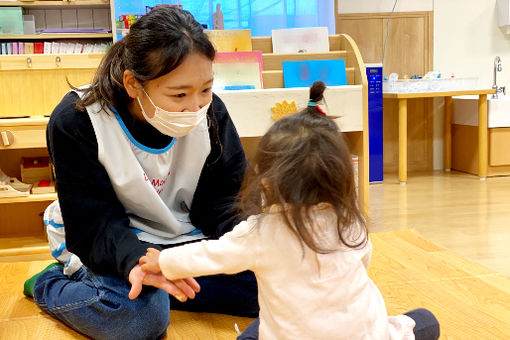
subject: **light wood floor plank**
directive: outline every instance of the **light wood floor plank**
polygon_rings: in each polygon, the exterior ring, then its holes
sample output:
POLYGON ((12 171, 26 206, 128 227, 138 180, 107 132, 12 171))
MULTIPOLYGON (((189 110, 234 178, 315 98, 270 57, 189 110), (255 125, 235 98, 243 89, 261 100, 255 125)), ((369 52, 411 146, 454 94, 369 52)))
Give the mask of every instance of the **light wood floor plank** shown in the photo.
MULTIPOLYGON (((442 329, 442 339, 506 339, 510 331, 510 278, 487 269, 435 244, 428 241, 412 230, 370 234, 375 249, 369 270, 369 274, 381 291, 386 302, 388 313, 394 315, 419 307, 429 308, 438 318, 442 329)), ((0 286, 4 287, 0 295, 0 338, 13 339, 35 338, 40 339, 84 339, 81 335, 42 312, 33 302, 22 295, 22 284, 25 279, 47 265, 50 261, 32 261, 34 262, 0 263, 0 272, 11 274, 0 276, 0 286)), ((235 338, 234 323, 238 324, 241 330, 245 329, 252 319, 215 314, 178 312, 173 310, 167 339, 202 339, 223 340, 235 338)))
MULTIPOLYGON (((435 314, 441 325, 441 339, 454 339, 458 340, 475 339, 507 339, 510 332, 510 323, 508 317, 508 309, 504 306, 496 306, 492 303, 493 295, 498 296, 498 293, 488 293, 488 287, 484 285, 478 287, 478 279, 469 278, 465 279, 456 279, 439 282, 425 282, 398 284, 391 286, 385 286, 379 287, 386 301, 387 309, 399 313, 422 306, 424 306, 435 314), (505 313, 500 313, 501 309, 505 313)), ((508 304, 508 294, 502 303, 508 304)))
MULTIPOLYGON (((398 314, 420 306, 432 310, 441 322, 442 339, 507 339, 510 332, 510 280, 506 275, 510 275, 510 227, 510 177, 490 178, 481 183, 477 177, 458 173, 424 174, 410 174, 408 184, 400 187, 389 175, 385 184, 371 185, 370 227, 374 248, 369 274, 383 294, 389 314, 398 314)), ((84 339, 84 337, 41 311, 32 301, 22 296, 23 281, 49 264, 47 254, 30 254, 17 257, 11 253, 0 258, 0 339, 84 339)), ((204 339, 223 340, 235 338, 234 323, 238 323, 241 330, 248 326, 252 319, 202 313, 172 312, 167 339, 204 339)))
POLYGON ((410 173, 408 183, 404 186, 399 185, 396 175, 386 174, 384 184, 370 184, 370 232, 391 231, 409 229, 415 229, 425 238, 460 255, 510 277, 510 200, 510 177, 493 177, 481 182, 477 176, 457 172, 445 173, 441 171, 426 173, 410 173))

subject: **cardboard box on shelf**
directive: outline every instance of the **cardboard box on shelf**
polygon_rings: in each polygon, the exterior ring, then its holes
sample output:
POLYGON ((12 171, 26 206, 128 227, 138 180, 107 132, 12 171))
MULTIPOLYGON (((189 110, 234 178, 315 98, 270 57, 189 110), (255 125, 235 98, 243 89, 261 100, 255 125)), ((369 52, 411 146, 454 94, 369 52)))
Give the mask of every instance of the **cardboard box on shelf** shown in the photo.
POLYGON ((22 162, 20 166, 21 170, 21 174, 22 182, 31 184, 35 184, 43 180, 52 180, 52 175, 51 164, 48 157, 36 157, 32 158, 22 158, 22 162))
POLYGON ((53 181, 49 180, 41 180, 34 184, 31 189, 31 193, 34 194, 56 193, 55 187, 55 183, 53 181))
POLYGON ((0 35, 4 34, 9 35, 16 34, 20 34, 20 35, 24 34, 23 29, 22 7, 0 7, 0 35))

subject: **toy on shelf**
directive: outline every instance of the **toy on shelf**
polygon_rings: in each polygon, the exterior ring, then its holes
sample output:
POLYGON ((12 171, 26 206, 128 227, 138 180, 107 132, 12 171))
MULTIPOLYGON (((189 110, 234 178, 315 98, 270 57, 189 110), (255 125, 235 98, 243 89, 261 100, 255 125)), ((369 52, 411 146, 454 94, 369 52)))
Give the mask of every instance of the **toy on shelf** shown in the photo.
POLYGON ((213 13, 213 29, 216 30, 223 30, 224 28, 224 16, 221 10, 221 4, 218 3, 216 7, 216 11, 217 12, 213 13))
POLYGON ((50 180, 41 180, 36 183, 32 186, 31 193, 34 194, 38 194, 55 193, 56 191, 54 182, 50 180))
POLYGON ((388 78, 383 80, 383 93, 413 93, 432 92, 455 91, 465 91, 478 88, 478 78, 470 77, 456 77, 453 73, 445 74, 438 71, 430 71, 422 77, 414 75, 410 78, 406 75, 401 79, 397 73, 391 73, 388 78))
POLYGON ((54 178, 52 169, 52 165, 50 162, 49 157, 35 157, 31 158, 22 158, 21 169, 21 177, 23 182, 26 183, 32 184, 32 194, 49 193, 54 193, 55 191, 54 178))
POLYGON ((30 194, 30 190, 32 186, 31 184, 27 184, 20 181, 16 178, 7 176, 0 168, 0 198, 7 197, 12 197, 27 196, 30 194))
POLYGON ((21 178, 22 182, 27 183, 34 184, 42 180, 52 180, 52 172, 49 157, 34 157, 26 158, 24 157, 20 166, 21 170, 21 178))

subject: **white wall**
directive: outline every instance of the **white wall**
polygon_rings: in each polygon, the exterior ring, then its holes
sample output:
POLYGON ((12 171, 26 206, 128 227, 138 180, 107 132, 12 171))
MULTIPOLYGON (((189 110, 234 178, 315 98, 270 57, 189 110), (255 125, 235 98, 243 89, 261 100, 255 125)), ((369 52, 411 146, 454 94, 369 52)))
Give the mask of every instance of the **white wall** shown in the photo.
MULTIPOLYGON (((498 86, 506 86, 510 92, 510 35, 497 26, 496 0, 435 0, 434 5, 434 69, 443 72, 454 73, 456 77, 475 77, 479 78, 478 84, 480 87, 491 88, 493 80, 493 63, 495 56, 500 56, 502 60, 503 71, 498 74, 498 86)), ((443 144, 444 112, 442 100, 436 100, 434 118, 434 169, 443 169, 443 144)))
MULTIPOLYGON (((504 29, 499 28, 497 23, 496 0, 398 0, 395 11, 434 11, 434 69, 449 74, 454 73, 456 77, 477 77, 479 87, 491 88, 493 80, 493 63, 495 56, 500 56, 502 60, 503 71, 498 74, 498 85, 507 87, 510 95, 510 34, 506 34, 504 29)), ((390 12, 395 0, 338 0, 338 12, 343 14, 352 13, 367 13, 390 12)), ((434 156, 434 169, 443 169, 444 100, 437 98, 434 102, 434 140, 433 144, 434 156)))
POLYGON ((457 76, 473 76, 479 78, 479 85, 485 87, 491 87, 493 80, 493 63, 495 56, 499 55, 502 59, 503 72, 498 74, 498 85, 510 85, 510 34, 506 34, 504 30, 497 26, 496 0, 436 0, 434 6, 434 68, 448 73, 453 72, 457 76))
MULTIPOLYGON (((368 13, 391 12, 395 2, 395 0, 338 0, 338 14, 359 13, 368 13)), ((396 12, 425 11, 433 11, 433 0, 399 0, 395 8, 396 12)), ((450 0, 442 0, 446 2, 450 0)), ((486 0, 479 0, 484 1, 486 0)))

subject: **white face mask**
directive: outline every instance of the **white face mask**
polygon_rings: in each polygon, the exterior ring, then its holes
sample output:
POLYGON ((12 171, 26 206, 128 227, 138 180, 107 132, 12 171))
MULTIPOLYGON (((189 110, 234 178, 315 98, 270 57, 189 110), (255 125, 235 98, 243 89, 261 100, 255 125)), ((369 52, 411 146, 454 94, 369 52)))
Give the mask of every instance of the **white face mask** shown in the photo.
POLYGON ((144 89, 143 89, 148 99, 155 109, 154 115, 152 118, 148 117, 144 110, 139 97, 137 99, 143 115, 147 121, 150 124, 163 134, 174 137, 183 137, 189 133, 198 126, 205 118, 211 102, 195 112, 172 112, 166 111, 155 105, 144 89))

